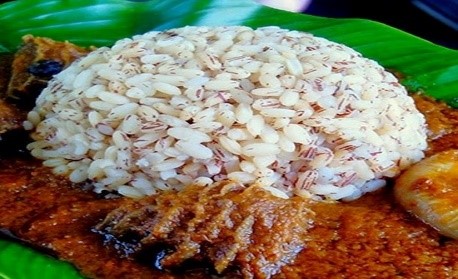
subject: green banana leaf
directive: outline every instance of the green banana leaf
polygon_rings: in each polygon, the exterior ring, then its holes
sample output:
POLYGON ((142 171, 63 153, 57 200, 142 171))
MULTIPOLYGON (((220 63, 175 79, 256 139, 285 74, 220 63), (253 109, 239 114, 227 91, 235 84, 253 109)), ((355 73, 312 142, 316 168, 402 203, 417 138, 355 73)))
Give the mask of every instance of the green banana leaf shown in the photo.
POLYGON ((0 239, 0 279, 70 279, 83 278, 74 267, 67 263, 59 261, 56 259, 44 254, 41 254, 30 248, 26 248, 20 244, 6 240, 0 239))
POLYGON ((20 43, 21 36, 28 34, 50 37, 59 40, 68 40, 77 44, 99 46, 112 44, 118 39, 151 30, 159 30, 187 25, 247 25, 253 27, 276 25, 285 28, 306 31, 352 47, 386 67, 403 73, 405 77, 404 84, 413 91, 420 90, 453 106, 458 107, 458 51, 441 47, 380 23, 358 19, 330 19, 291 13, 262 6, 251 0, 161 0, 139 1, 117 0, 19 0, 0 5, 0 25, 3 29, 0 41, 0 51, 13 51, 20 43))
MULTIPOLYGON (((148 1, 108 0, 19 0, 0 5, 0 52, 12 52, 20 45, 22 36, 26 34, 49 37, 58 40, 67 40, 80 45, 104 46, 113 44, 116 40, 151 30, 160 30, 187 25, 244 25, 255 27, 274 25, 289 29, 305 31, 349 46, 357 50, 367 57, 374 59, 387 68, 404 73, 404 84, 411 90, 415 91, 419 90, 458 108, 458 51, 441 47, 406 33, 377 22, 359 19, 338 19, 324 18, 282 11, 262 6, 251 0, 152 0, 148 1)), ((82 278, 76 271, 66 264, 11 242, 0 240, 0 279, 82 278)))

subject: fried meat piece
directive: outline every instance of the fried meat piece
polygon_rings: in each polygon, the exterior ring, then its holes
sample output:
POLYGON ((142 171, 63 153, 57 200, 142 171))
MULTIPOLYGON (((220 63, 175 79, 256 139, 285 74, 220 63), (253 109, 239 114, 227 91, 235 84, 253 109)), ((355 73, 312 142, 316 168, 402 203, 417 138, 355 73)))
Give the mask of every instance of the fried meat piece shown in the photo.
POLYGON ((53 75, 58 73, 76 59, 86 54, 93 49, 80 47, 67 42, 58 42, 47 38, 35 37, 28 35, 23 37, 23 44, 15 54, 0 54, 0 134, 12 130, 22 128, 22 123, 26 118, 26 113, 34 106, 36 98, 41 92, 53 75))
POLYGON ((7 53, 0 53, 0 99, 2 99, 6 97, 7 90, 9 81, 11 76, 11 66, 14 56, 13 54, 7 53))
POLYGON ((20 111, 17 107, 11 104, 4 100, 6 96, 7 88, 11 73, 11 65, 13 58, 13 54, 0 54, 0 134, 10 130, 16 129, 22 126, 22 122, 25 118, 25 112, 20 111))
POLYGON ((9 82, 7 96, 17 100, 17 104, 24 108, 29 109, 33 107, 36 98, 52 77, 78 58, 88 53, 93 48, 86 48, 80 47, 68 42, 58 42, 48 38, 36 37, 29 35, 23 36, 23 44, 16 53, 12 65, 12 71, 11 78, 9 82))
POLYGON ((0 99, 0 135, 5 132, 10 130, 17 129, 22 127, 22 123, 25 119, 27 113, 21 110, 20 110, 15 106, 11 104, 10 104, 4 100, 0 99))
POLYGON ((104 221, 97 225, 96 230, 101 233, 116 238, 116 246, 127 253, 139 254, 155 245, 166 245, 172 249, 161 259, 160 264, 163 268, 179 267, 188 260, 210 262, 219 274, 229 268, 239 268, 244 278, 267 278, 279 272, 282 266, 291 263, 305 246, 307 230, 312 226, 313 214, 308 208, 307 202, 298 197, 286 199, 276 197, 266 190, 257 186, 245 187, 235 182, 225 181, 206 187, 192 185, 179 192, 169 192, 135 201, 128 202, 108 215, 104 221))

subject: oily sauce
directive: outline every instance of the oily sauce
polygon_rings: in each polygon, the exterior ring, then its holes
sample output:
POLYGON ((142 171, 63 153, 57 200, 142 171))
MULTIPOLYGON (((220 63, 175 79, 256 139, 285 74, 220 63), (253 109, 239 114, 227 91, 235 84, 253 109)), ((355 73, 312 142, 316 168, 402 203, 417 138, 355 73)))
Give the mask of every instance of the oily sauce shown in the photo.
MULTIPOLYGON (((394 200, 391 187, 388 186, 378 192, 369 194, 355 201, 346 203, 333 202, 312 204, 310 208, 316 213, 312 227, 308 230, 306 244, 293 263, 284 266, 281 272, 271 278, 458 278, 458 241, 441 236, 432 228, 418 220, 403 209, 394 200)), ((120 256, 112 246, 105 245, 101 236, 93 233, 92 229, 111 211, 123 204, 123 199, 104 199, 90 192, 74 186, 61 177, 57 177, 35 160, 30 158, 22 159, 9 158, 0 160, 0 228, 7 229, 13 234, 31 245, 47 251, 63 260, 71 262, 86 276, 93 278, 210 278, 208 271, 204 268, 178 273, 173 273, 156 270, 150 265, 120 256)), ((414 96, 417 106, 427 117, 430 133, 428 155, 448 148, 458 148, 458 112, 422 96, 414 96)), ((239 276, 238 272, 232 272, 228 278, 239 276)))

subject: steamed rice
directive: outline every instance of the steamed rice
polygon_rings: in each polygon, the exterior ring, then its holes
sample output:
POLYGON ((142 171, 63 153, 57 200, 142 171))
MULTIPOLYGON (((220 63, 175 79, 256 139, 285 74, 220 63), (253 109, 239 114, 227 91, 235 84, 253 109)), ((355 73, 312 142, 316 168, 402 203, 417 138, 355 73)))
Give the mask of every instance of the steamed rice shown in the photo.
POLYGON ((28 146, 33 156, 39 158, 57 174, 66 175, 74 182, 92 181, 96 192, 109 191, 132 197, 150 195, 162 190, 177 189, 192 183, 207 185, 223 179, 232 179, 248 185, 257 184, 282 197, 297 195, 319 199, 354 199, 385 184, 384 178, 395 176, 403 169, 422 158, 426 143, 425 121, 397 79, 374 61, 367 59, 348 47, 302 32, 285 30, 275 27, 266 27, 255 30, 246 27, 186 27, 160 32, 151 32, 118 41, 112 48, 99 48, 57 75, 39 97, 35 109, 29 113, 25 126, 33 130, 32 136, 35 141, 28 146))

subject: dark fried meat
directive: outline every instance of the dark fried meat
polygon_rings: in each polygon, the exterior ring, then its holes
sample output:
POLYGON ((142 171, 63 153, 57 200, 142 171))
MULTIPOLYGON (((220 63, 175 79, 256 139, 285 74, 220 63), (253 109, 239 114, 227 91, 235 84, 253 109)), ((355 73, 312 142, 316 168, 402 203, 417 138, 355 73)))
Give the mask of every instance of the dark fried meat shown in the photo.
POLYGON ((48 38, 36 37, 29 35, 23 36, 23 44, 20 49, 16 52, 12 66, 12 73, 7 92, 8 97, 17 100, 17 104, 26 109, 31 109, 34 105, 36 98, 52 77, 66 67, 75 60, 83 56, 93 49, 88 49, 77 46, 68 42, 57 42, 48 38))
POLYGON ((4 100, 6 96, 7 88, 11 73, 11 65, 13 58, 13 54, 0 54, 0 134, 1 134, 9 130, 16 129, 22 126, 22 122, 25 118, 25 113, 16 108, 13 104, 11 104, 4 100))
POLYGON ((11 76, 11 64, 13 60, 14 55, 9 53, 0 53, 0 99, 1 99, 5 98, 8 86, 9 81, 11 76))
POLYGON ((124 249, 124 252, 136 254, 157 244, 169 246, 172 250, 160 262, 163 268, 171 268, 179 266, 191 259, 197 261, 210 261, 219 274, 231 267, 239 267, 245 278, 267 278, 279 272, 281 267, 294 261, 299 252, 305 248, 307 230, 311 227, 313 214, 308 208, 307 202, 298 197, 287 200, 276 197, 260 187, 252 186, 247 188, 237 183, 225 181, 210 187, 189 186, 180 192, 171 192, 127 203, 110 213, 105 220, 96 227, 98 231, 115 237, 119 248, 124 249), (124 245, 118 244, 124 241, 124 245))
POLYGON ((47 38, 34 37, 29 35, 23 37, 23 44, 14 56, 9 54, 0 54, 0 134, 10 130, 22 128, 22 123, 26 118, 26 112, 34 106, 36 98, 52 77, 63 69, 76 59, 88 53, 91 49, 82 48, 67 42, 57 42, 47 38))
POLYGON ((4 100, 0 99, 0 135, 5 132, 10 130, 17 129, 22 127, 22 122, 25 120, 26 116, 26 112, 23 111, 18 109, 15 105, 11 104, 4 100))

